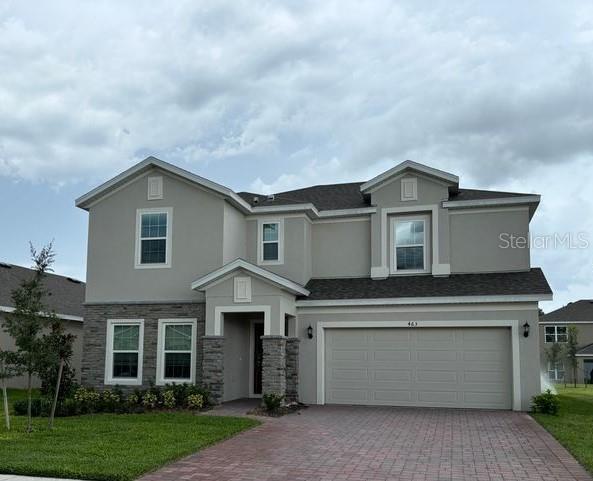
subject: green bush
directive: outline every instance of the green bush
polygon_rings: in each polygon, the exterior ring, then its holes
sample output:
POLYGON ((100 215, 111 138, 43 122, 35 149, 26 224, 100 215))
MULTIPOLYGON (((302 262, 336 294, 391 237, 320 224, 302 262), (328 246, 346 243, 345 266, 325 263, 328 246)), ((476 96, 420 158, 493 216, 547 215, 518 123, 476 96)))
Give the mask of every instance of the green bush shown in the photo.
POLYGON ((559 401, 557 395, 553 394, 549 389, 543 393, 532 397, 532 409, 534 413, 538 413, 554 415, 558 414, 559 406, 559 401))
POLYGON ((174 391, 169 389, 169 390, 164 391, 162 394, 162 402, 163 406, 169 409, 172 409, 176 407, 177 403, 174 391))
POLYGON ((186 399, 187 407, 190 409, 198 410, 204 407, 204 397, 200 394, 189 394, 186 399))
POLYGON ((284 396, 279 394, 271 393, 267 393, 262 396, 263 404, 265 409, 269 412, 276 412, 281 406, 284 400, 284 396))
MULTIPOLYGON (((31 411, 32 417, 44 416, 48 414, 50 409, 50 405, 49 401, 44 398, 33 398, 31 405, 31 411)), ((15 415, 22 416, 27 416, 28 403, 27 399, 22 399, 14 402, 13 407, 15 415)))

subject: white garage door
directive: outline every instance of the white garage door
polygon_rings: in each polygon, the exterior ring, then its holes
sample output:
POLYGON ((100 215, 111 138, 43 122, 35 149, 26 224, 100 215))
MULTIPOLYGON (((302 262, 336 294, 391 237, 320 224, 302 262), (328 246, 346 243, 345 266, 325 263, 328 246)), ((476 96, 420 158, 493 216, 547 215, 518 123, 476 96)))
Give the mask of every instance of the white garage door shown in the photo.
POLYGON ((512 393, 512 362, 510 328, 381 328, 371 329, 326 329, 325 378, 325 403, 346 404, 511 409, 512 393))

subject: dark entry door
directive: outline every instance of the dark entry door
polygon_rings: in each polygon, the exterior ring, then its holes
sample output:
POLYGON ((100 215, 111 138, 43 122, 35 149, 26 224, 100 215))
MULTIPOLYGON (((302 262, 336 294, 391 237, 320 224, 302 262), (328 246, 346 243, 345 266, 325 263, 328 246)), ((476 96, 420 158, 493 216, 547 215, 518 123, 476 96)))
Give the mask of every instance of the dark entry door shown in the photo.
POLYGON ((593 359, 591 360, 584 360, 585 376, 585 382, 591 384, 593 384, 593 359))
POLYGON ((255 323, 254 326, 254 367, 253 379, 254 383, 253 388, 253 394, 262 394, 262 372, 263 350, 262 342, 261 338, 264 334, 264 327, 263 323, 255 323))

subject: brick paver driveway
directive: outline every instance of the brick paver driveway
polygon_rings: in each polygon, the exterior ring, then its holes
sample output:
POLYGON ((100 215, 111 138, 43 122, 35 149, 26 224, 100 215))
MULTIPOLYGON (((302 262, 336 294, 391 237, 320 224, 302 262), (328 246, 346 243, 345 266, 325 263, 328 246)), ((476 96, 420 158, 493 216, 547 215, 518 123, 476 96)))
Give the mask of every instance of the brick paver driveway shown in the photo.
POLYGON ((582 468, 550 435, 526 414, 502 411, 488 411, 338 406, 314 406, 296 414, 266 421, 263 425, 182 460, 144 477, 144 481, 211 480, 221 481, 232 480, 259 481, 347 480, 370 481, 398 480, 405 481, 443 480, 502 481, 555 481, 592 480, 582 468))

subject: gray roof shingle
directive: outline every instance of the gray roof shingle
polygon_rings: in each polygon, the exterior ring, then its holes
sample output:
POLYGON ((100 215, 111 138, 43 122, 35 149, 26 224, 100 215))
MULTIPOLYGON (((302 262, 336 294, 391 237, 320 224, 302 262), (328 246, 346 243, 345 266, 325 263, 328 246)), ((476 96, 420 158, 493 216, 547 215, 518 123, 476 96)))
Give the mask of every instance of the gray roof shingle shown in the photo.
POLYGON ((593 356, 593 344, 590 344, 586 346, 577 351, 577 355, 580 356, 593 356))
MULTIPOLYGON (((237 194, 252 206, 269 206, 311 203, 319 210, 332 210, 361 208, 370 206, 370 198, 362 194, 360 190, 361 182, 339 184, 319 185, 274 194, 273 200, 269 200, 267 195, 248 192, 241 192, 237 194)), ((523 196, 532 194, 516 193, 470 189, 458 189, 458 191, 449 195, 448 201, 476 200, 523 196)))
MULTIPOLYGON (((54 311, 59 314, 83 317, 83 304, 85 296, 85 283, 66 277, 54 274, 47 274, 44 281, 46 289, 50 292, 50 296, 46 297, 45 301, 49 309, 54 311)), ((12 291, 20 285, 23 280, 33 278, 34 270, 14 265, 1 263, 0 266, 0 306, 9 307, 14 307, 12 301, 11 295, 12 291)))
POLYGON ((540 322, 571 322, 569 321, 593 322, 593 299, 584 299, 569 303, 563 307, 546 314, 540 318, 540 322))
POLYGON ((434 277, 429 275, 407 276, 396 276, 381 280, 374 280, 366 278, 311 279, 305 287, 311 292, 310 296, 300 299, 307 300, 374 299, 389 298, 472 296, 509 295, 547 295, 553 293, 541 269, 533 268, 528 271, 509 273, 455 274, 445 277, 434 277))

